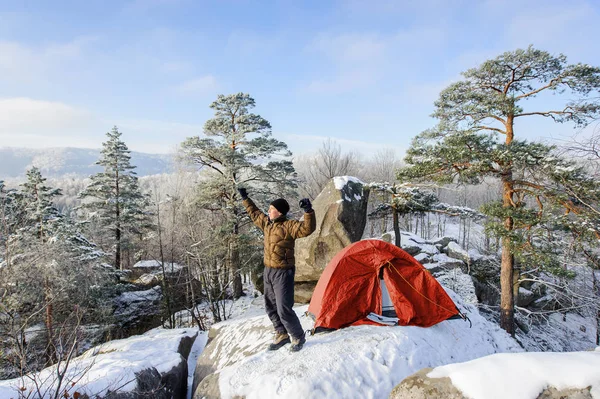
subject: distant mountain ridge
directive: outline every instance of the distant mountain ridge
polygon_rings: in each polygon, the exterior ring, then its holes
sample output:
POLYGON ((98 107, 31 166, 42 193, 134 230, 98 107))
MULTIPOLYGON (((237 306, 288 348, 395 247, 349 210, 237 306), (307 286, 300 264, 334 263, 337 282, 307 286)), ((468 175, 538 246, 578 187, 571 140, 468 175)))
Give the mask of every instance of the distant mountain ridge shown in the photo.
MULTIPOLYGON (((94 164, 100 159, 100 149, 95 149, 59 147, 40 149, 13 147, 0 147, 0 181, 4 178, 17 178, 26 175, 26 170, 34 166, 38 167, 45 177, 57 177, 68 175, 86 177, 102 170, 102 167, 94 164)), ((131 164, 136 167, 135 171, 138 176, 144 176, 169 172, 172 161, 172 155, 164 154, 151 154, 131 151, 131 164)))

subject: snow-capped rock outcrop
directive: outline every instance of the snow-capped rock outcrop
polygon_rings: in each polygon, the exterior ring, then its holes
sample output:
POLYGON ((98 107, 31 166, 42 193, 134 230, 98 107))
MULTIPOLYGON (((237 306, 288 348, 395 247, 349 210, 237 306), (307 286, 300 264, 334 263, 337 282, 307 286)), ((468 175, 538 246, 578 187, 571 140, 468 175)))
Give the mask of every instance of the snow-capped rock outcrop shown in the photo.
MULTIPOLYGON (((91 398, 101 397, 120 398, 149 397, 158 398, 175 398, 186 397, 188 372, 187 359, 194 341, 198 335, 198 330, 190 328, 169 330, 153 329, 142 335, 111 341, 91 349, 79 357, 72 360, 68 366, 62 385, 71 398, 77 391, 83 398, 86 394, 91 398)), ((19 379, 0 381, 0 398, 16 397, 19 387, 25 387, 24 393, 37 397, 35 383, 37 383, 41 392, 53 392, 57 383, 56 366, 52 366, 23 380, 19 379)))
MULTIPOLYGON (((522 350, 514 340, 496 325, 485 320, 473 306, 463 302, 457 294, 449 292, 455 302, 471 319, 473 326, 461 320, 448 320, 429 328, 403 327, 355 326, 309 337, 302 351, 291 354, 287 346, 275 352, 264 351, 272 337, 272 325, 266 316, 234 320, 215 325, 210 334, 211 340, 198 360, 194 383, 195 389, 194 398, 245 397, 299 398, 314 397, 386 397, 396 385, 406 377, 422 368, 462 361, 499 352, 514 352, 522 350)), ((307 307, 295 308, 305 329, 312 328, 312 320, 302 316, 307 307)))
POLYGON ((368 190, 364 189, 362 182, 354 177, 334 177, 324 188, 313 202, 317 225, 316 230, 309 237, 296 240, 295 248, 296 268, 295 279, 297 283, 295 301, 299 303, 308 303, 319 277, 331 259, 341 250, 348 245, 361 239, 367 219, 368 190))
POLYGON ((463 363, 450 364, 432 369, 426 368, 408 377, 395 387, 389 397, 391 399, 402 399, 406 398, 417 399, 502 399, 506 398, 539 399, 591 399, 600 394, 600 381, 597 376, 600 365, 600 347, 596 351, 563 353, 505 353, 491 355, 463 363))

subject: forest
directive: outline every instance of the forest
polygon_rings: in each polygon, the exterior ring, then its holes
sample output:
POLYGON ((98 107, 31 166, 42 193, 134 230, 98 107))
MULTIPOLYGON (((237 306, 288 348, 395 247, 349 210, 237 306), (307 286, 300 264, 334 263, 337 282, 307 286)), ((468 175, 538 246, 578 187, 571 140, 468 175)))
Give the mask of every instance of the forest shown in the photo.
POLYGON ((403 248, 402 231, 427 239, 449 235, 449 226, 459 226, 455 238, 462 248, 491 257, 499 272, 484 283, 493 294, 478 300, 481 313, 511 335, 546 323, 550 315, 574 313, 595 322, 595 345, 600 345, 600 137, 600 67, 568 63, 565 57, 529 47, 500 55, 464 72, 461 79, 442 90, 434 108, 435 125, 422 132, 413 132, 410 146, 403 158, 389 148, 370 156, 346 151, 333 139, 327 139, 316 152, 295 157, 273 131, 266 109, 263 116, 254 113, 255 99, 248 93, 220 95, 209 105, 215 115, 205 122, 203 131, 179 144, 168 173, 138 177, 127 144, 127 131, 115 126, 97 140, 103 144, 98 164, 102 171, 86 178, 62 177, 46 178, 35 165, 28 169, 25 178, 0 181, 0 380, 26 376, 52 365, 65 364, 95 345, 142 333, 158 326, 166 328, 193 327, 206 331, 213 324, 231 318, 232 302, 247 295, 246 286, 261 287, 263 239, 244 212, 237 189, 244 186, 258 205, 264 209, 272 199, 282 197, 292 204, 291 217, 301 217, 298 200, 305 197, 313 200, 335 176, 353 176, 361 180, 369 193, 368 218, 363 238, 378 238, 391 233, 397 246, 403 248), (558 145, 524 139, 516 121, 537 119, 553 121, 572 132, 571 139, 558 145), (517 303, 522 290, 543 292, 544 303, 534 309, 517 303), (539 96, 552 96, 559 106, 540 108, 539 96))

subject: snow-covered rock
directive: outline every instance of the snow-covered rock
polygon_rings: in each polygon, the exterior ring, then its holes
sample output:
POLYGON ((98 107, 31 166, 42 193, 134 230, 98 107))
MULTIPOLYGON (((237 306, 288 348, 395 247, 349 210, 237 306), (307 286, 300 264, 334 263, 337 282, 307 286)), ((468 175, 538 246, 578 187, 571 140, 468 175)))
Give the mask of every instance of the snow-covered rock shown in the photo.
MULTIPOLYGON (((134 264, 133 270, 140 272, 147 273, 162 273, 163 271, 162 263, 157 260, 142 260, 134 264)), ((165 273, 177 273, 183 270, 185 266, 175 263, 165 262, 164 267, 165 273)))
POLYGON ((516 305, 520 307, 525 307, 532 303, 535 298, 535 294, 533 292, 522 287, 519 287, 518 294, 516 300, 516 305))
MULTIPOLYGON (((395 385, 407 376, 422 368, 464 361, 499 352, 517 352, 522 350, 513 339, 496 325, 485 320, 473 306, 467 304, 455 293, 449 292, 456 304, 467 313, 473 324, 471 329, 468 323, 461 320, 448 320, 429 328, 403 327, 355 326, 309 337, 302 351, 290 354, 287 346, 276 352, 266 352, 265 349, 271 339, 272 325, 266 316, 233 320, 215 325, 210 335, 214 336, 199 359, 195 379, 196 388, 194 398, 209 397, 231 398, 236 396, 250 398, 363 397, 387 397, 395 385)), ((312 320, 302 316, 307 307, 295 308, 305 329, 312 328, 312 320)))
POLYGON ((456 238, 447 236, 445 236, 434 240, 432 240, 432 244, 437 245, 441 245, 442 247, 446 247, 452 242, 458 243, 457 242, 456 238))
POLYGON ((451 240, 445 248, 445 252, 452 258, 459 259, 468 264, 470 264, 471 260, 468 252, 462 248, 459 244, 451 240))
POLYGON ((149 289, 140 291, 129 291, 123 293, 115 299, 115 305, 114 316, 117 322, 118 326, 122 329, 134 331, 145 331, 160 324, 159 320, 160 310, 160 303, 162 296, 162 291, 159 285, 149 289))
MULTIPOLYGON (((128 393, 148 394, 148 389, 160 387, 158 392, 153 392, 154 398, 183 397, 187 389, 187 358, 193 343, 198 334, 198 329, 153 329, 140 336, 133 336, 126 339, 112 341, 88 350, 81 356, 72 360, 67 369, 63 385, 71 397, 77 392, 94 397, 104 397, 110 392, 115 397, 131 397, 128 393)), ((56 367, 53 366, 31 376, 31 378, 0 381, 0 398, 17 397, 16 389, 26 387, 26 393, 34 392, 34 381, 40 384, 40 389, 51 391, 56 385, 56 367)))
POLYGON ((295 247, 296 270, 295 279, 299 283, 296 290, 296 302, 307 303, 322 272, 333 257, 346 246, 361 239, 367 219, 367 205, 369 191, 364 189, 361 180, 346 176, 333 178, 323 189, 313 202, 316 219, 316 230, 308 237, 296 240, 295 247))
POLYGON ((473 281, 470 276, 462 272, 460 268, 456 268, 451 270, 447 270, 435 277, 441 285, 457 293, 465 303, 476 305, 478 302, 473 281))
POLYGON ((394 389, 389 398, 394 399, 407 398, 420 399, 440 398, 451 399, 533 399, 540 398, 549 399, 570 398, 575 399, 596 398, 600 397, 600 379, 598 375, 600 368, 600 346, 596 351, 564 353, 508 353, 494 354, 462 363, 449 364, 431 369, 424 369, 406 379, 394 389))

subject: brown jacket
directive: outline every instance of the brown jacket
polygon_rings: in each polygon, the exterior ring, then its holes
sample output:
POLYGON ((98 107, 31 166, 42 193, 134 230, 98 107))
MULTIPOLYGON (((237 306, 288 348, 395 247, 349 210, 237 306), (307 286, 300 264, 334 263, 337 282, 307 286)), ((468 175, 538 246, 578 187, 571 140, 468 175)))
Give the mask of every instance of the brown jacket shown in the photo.
POLYGON ((314 210, 304 214, 304 221, 289 220, 283 215, 272 221, 269 220, 268 216, 256 207, 252 200, 246 198, 243 202, 247 212, 255 225, 264 232, 264 263, 266 267, 277 268, 291 268, 295 266, 294 247, 294 243, 295 239, 309 236, 316 228, 316 222, 314 210))

